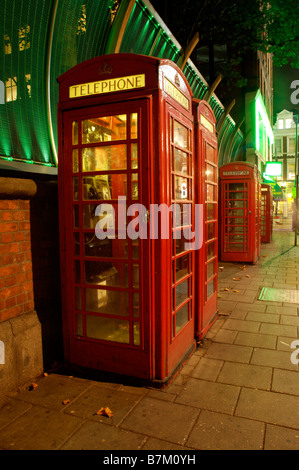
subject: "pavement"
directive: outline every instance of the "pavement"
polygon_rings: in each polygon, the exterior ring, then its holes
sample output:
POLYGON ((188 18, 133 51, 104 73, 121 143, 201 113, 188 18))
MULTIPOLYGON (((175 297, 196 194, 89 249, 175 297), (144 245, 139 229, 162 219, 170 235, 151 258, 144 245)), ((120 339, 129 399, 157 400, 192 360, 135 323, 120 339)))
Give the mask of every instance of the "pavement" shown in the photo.
POLYGON ((297 297, 299 286, 299 246, 294 246, 294 234, 285 227, 276 227, 271 244, 263 244, 261 256, 255 265, 219 262, 219 317, 205 338, 168 386, 161 389, 121 382, 97 380, 76 375, 71 375, 59 370, 34 379, 19 389, 5 395, 0 402, 0 450, 74 450, 145 451, 172 451, 179 455, 202 450, 299 450, 299 374, 296 350, 292 342, 299 339, 299 322, 297 297), (263 287, 272 288, 272 297, 258 298, 263 287), (110 417, 96 414, 100 408, 108 407, 114 414, 110 417), (35 389, 29 386, 36 383, 35 389))

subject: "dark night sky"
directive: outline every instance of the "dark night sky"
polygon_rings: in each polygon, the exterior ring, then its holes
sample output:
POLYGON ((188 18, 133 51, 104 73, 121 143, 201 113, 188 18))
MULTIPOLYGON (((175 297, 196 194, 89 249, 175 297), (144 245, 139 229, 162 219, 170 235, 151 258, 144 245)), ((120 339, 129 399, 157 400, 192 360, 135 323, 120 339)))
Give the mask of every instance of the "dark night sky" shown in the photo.
MULTIPOLYGON (((274 85, 273 83, 274 91, 273 116, 274 124, 276 120, 276 114, 284 109, 295 111, 295 110, 299 111, 299 105, 295 105, 291 103, 290 98, 293 91, 290 87, 293 80, 299 80, 299 69, 294 69, 287 67, 274 67, 274 85)), ((173 14, 173 8, 170 8, 170 0, 151 0, 152 5, 175 36, 176 36, 175 31, 172 30, 168 20, 171 22, 171 17, 173 14)))

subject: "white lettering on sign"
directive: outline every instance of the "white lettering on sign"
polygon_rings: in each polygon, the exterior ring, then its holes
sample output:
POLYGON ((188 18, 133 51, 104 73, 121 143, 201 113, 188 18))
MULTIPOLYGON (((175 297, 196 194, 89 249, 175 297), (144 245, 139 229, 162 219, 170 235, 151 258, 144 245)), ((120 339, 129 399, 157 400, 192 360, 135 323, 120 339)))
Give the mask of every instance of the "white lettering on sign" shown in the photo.
POLYGON ((186 96, 165 77, 164 78, 164 91, 174 99, 181 105, 188 110, 190 109, 190 105, 189 100, 186 96))
POLYGON ((229 176, 234 175, 243 176, 251 174, 249 172, 249 171, 244 170, 242 171, 224 171, 223 174, 225 176, 229 176))
POLYGON ((145 74, 135 75, 106 80, 99 81, 81 84, 70 86, 69 91, 69 98, 76 98, 101 94, 117 92, 128 90, 136 89, 145 87, 145 74))

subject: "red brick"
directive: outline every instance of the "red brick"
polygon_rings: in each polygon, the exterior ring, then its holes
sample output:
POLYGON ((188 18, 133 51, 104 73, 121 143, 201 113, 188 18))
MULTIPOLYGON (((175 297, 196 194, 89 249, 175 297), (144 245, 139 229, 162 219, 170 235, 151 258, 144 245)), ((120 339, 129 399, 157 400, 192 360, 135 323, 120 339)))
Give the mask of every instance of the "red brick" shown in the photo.
POLYGON ((0 220, 7 221, 12 221, 13 219, 13 213, 10 211, 0 211, 0 220))
POLYGON ((19 222, 19 230, 21 231, 30 230, 30 222, 28 221, 22 221, 24 222, 19 222))
POLYGON ((22 293, 22 286, 20 285, 4 289, 0 291, 0 300, 5 300, 11 297, 16 296, 22 293))
POLYGON ((12 232, 16 232, 18 229, 18 223, 8 223, 2 222, 4 223, 0 223, 0 233, 12 232))
POLYGON ((25 240, 25 233, 27 232, 16 232, 14 235, 14 241, 17 242, 21 242, 25 240))
POLYGON ((6 209, 17 210, 19 207, 19 202, 17 201, 11 201, 5 200, 7 201, 1 200, 0 203, 0 210, 8 210, 6 209))
POLYGON ((13 264, 11 265, 2 267, 1 269, 0 267, 0 278, 11 276, 19 273, 20 271, 20 266, 15 264, 13 264))
POLYGON ((29 261, 25 261, 27 262, 23 262, 21 268, 22 272, 32 271, 32 263, 29 261))
POLYGON ((28 201, 20 200, 18 204, 18 206, 19 210, 26 211, 26 210, 29 211, 30 209, 30 201, 26 200, 28 201))
POLYGON ((22 287, 22 291, 25 292, 32 291, 33 289, 33 283, 32 281, 28 281, 24 283, 23 283, 21 287, 22 287))
POLYGON ((33 279, 33 275, 32 271, 27 271, 26 274, 26 280, 28 281, 32 281, 33 279))
POLYGON ((34 310, 34 302, 32 301, 30 302, 24 303, 24 313, 29 312, 33 310, 34 310))
POLYGON ((30 251, 31 249, 31 243, 29 241, 25 241, 27 242, 20 243, 20 251, 23 252, 30 251))
POLYGON ((1 243, 5 244, 7 243, 11 243, 13 242, 13 238, 14 238, 12 233, 3 233, 1 236, 1 243))
POLYGON ((8 309, 16 306, 17 304, 16 297, 12 297, 8 299, 5 302, 5 308, 8 309))
POLYGON ((0 312, 0 322, 8 320, 17 316, 23 313, 23 305, 17 305, 17 306, 1 311, 0 312))
POLYGON ((21 304, 25 303, 27 300, 31 300, 32 299, 28 299, 28 293, 26 296, 26 293, 21 293, 21 294, 17 296, 17 303, 18 305, 21 304))
POLYGON ((27 291, 27 300, 30 301, 30 300, 34 300, 34 295, 33 291, 29 291, 28 293, 27 291))
POLYGON ((10 276, 6 278, 5 279, 5 287, 11 287, 16 285, 20 283, 17 282, 17 277, 15 276, 10 276))
MULTIPOLYGON (((18 261, 14 259, 18 256, 20 256, 21 255, 17 255, 7 254, 9 255, 2 256, 2 266, 4 266, 12 264, 15 262, 22 262, 18 260, 18 261)), ((24 257, 23 253, 22 256, 24 257)))
POLYGON ((14 255, 13 260, 14 263, 19 263, 19 264, 24 262, 25 260, 25 254, 23 253, 18 253, 14 255))
POLYGON ((21 221, 25 220, 25 215, 24 211, 14 211, 13 214, 13 219, 16 220, 21 221))

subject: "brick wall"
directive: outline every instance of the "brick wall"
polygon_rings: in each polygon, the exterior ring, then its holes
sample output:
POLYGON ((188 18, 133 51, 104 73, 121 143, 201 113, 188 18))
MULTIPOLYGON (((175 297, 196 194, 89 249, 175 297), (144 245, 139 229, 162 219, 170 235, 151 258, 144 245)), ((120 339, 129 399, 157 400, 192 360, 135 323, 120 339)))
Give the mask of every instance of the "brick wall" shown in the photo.
POLYGON ((34 310, 33 277, 32 270, 31 247, 30 218, 30 200, 0 200, 0 322, 7 320, 34 310))

